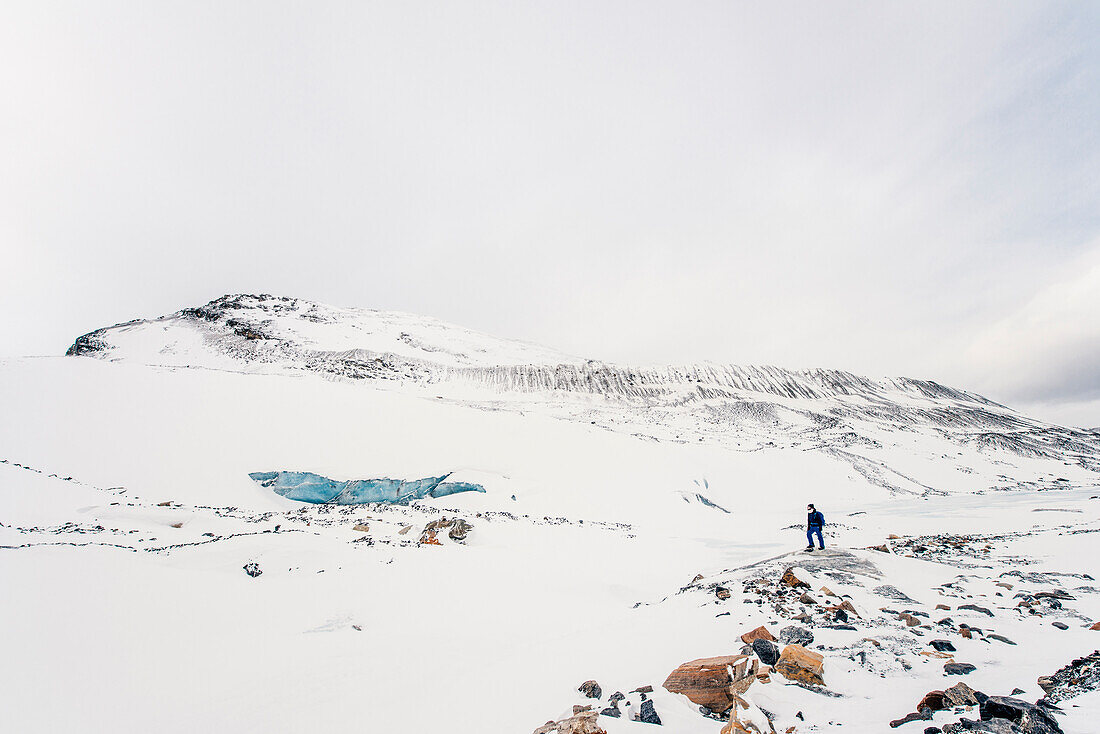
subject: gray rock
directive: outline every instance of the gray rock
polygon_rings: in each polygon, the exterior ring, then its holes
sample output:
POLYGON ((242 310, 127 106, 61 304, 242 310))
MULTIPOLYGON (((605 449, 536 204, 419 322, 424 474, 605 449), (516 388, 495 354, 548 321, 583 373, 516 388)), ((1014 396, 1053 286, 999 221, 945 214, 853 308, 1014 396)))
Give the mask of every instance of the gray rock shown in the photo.
POLYGON ((598 699, 602 697, 602 689, 596 680, 587 680, 579 686, 578 691, 582 692, 587 697, 593 699, 598 699))
POLYGON ((249 562, 243 566, 243 570, 251 577, 255 578, 262 574, 262 572, 259 566, 256 562, 249 562))
POLYGON ((975 671, 977 667, 968 663, 963 663, 949 662, 944 665, 944 671, 946 675, 965 675, 975 671))
POLYGON ((645 723, 661 725, 662 721, 656 711, 652 700, 646 700, 641 703, 638 720, 645 723))
POLYGON ((1062 731, 1052 715, 1043 709, 1020 699, 998 696, 992 696, 982 703, 979 709, 982 721, 1002 719, 1012 722, 1022 734, 1062 734, 1062 731))
POLYGON ((990 617, 994 616, 993 612, 987 608, 972 604, 964 604, 956 608, 959 610, 969 610, 985 614, 990 617))
POLYGON ((957 649, 950 641, 942 639, 936 639, 930 641, 928 644, 938 651, 943 652, 953 652, 957 649))
POLYGON ((804 647, 810 645, 814 640, 814 636, 810 630, 796 625, 791 625, 781 629, 779 635, 779 640, 784 644, 797 644, 804 647))

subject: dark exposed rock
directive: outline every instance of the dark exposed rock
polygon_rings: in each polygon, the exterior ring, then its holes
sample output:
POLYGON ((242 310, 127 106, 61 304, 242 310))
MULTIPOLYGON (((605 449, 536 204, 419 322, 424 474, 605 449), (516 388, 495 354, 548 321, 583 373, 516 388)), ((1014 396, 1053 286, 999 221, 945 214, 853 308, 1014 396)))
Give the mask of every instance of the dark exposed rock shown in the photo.
POLYGON ((243 566, 243 570, 251 577, 255 578, 262 574, 262 572, 258 564, 254 562, 249 562, 243 566))
POLYGON ((753 650, 764 665, 774 666, 779 659, 780 653, 778 646, 773 642, 763 638, 753 639, 752 646, 753 650))
POLYGON ((945 710, 951 706, 948 702, 944 691, 936 691, 932 691, 926 694, 917 705, 916 710, 921 711, 926 708, 935 711, 945 710))
POLYGON ((968 663, 963 663, 949 662, 944 665, 944 671, 946 675, 965 675, 977 670, 976 666, 968 663))
POLYGON ((1017 643, 1008 638, 1004 636, 999 634, 992 633, 986 636, 990 638, 1009 645, 1016 645, 1017 643))
POLYGON ((721 586, 715 586, 715 594, 718 599, 723 600, 728 600, 731 596, 731 592, 728 588, 721 586))
POLYGON ((600 711, 600 715, 606 716, 614 718, 620 718, 622 714, 620 710, 614 704, 605 708, 600 711))
POLYGON ((994 616, 993 612, 987 608, 983 607, 973 604, 965 604, 958 607, 959 610, 968 610, 977 612, 982 613, 990 617, 994 616))
POLYGON ((1076 659, 1056 672, 1052 675, 1039 678, 1039 685, 1046 692, 1045 700, 1051 703, 1056 703, 1086 692, 1100 689, 1100 651, 1096 651, 1089 655, 1076 659))
POLYGON ((638 716, 638 720, 645 723, 661 725, 662 721, 656 711, 652 700, 644 700, 641 704, 638 716))
POLYGON ((1035 705, 1019 699, 1009 697, 993 696, 984 701, 979 708, 982 721, 988 721, 996 719, 1005 719, 1016 725, 1022 734, 1061 734, 1061 730, 1058 724, 1048 712, 1035 705))
POLYGON ((936 639, 930 641, 928 644, 936 650, 940 652, 953 652, 957 649, 950 641, 942 639, 936 639))
POLYGON ((473 527, 461 518, 456 518, 448 533, 448 537, 455 541, 464 541, 473 527))
POLYGON ((924 720, 930 720, 932 717, 932 712, 928 708, 919 713, 913 712, 902 718, 889 722, 889 726, 892 728, 896 728, 902 725, 913 721, 924 720))
POLYGON ((960 682, 944 690, 944 696, 945 702, 952 706, 970 706, 977 705, 988 698, 982 693, 971 688, 964 683, 960 682))
POLYGON ((1068 630, 1069 626, 1065 623, 1058 621, 1052 622, 1052 626, 1061 630, 1068 630))
POLYGON ((598 699, 602 697, 602 689, 596 680, 588 680, 581 684, 577 690, 583 693, 587 698, 598 699))

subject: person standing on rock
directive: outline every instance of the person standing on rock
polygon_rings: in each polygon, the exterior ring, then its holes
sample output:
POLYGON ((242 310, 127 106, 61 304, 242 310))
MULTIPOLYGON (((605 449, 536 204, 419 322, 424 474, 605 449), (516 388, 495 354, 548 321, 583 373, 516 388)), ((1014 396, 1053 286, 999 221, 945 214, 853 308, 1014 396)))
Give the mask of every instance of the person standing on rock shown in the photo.
POLYGON ((807 538, 808 544, 806 551, 812 552, 814 549, 813 539, 816 534, 819 549, 824 549, 824 545, 822 533, 822 528, 824 524, 824 519, 822 513, 816 510, 814 504, 808 504, 807 509, 808 514, 807 523, 807 538))

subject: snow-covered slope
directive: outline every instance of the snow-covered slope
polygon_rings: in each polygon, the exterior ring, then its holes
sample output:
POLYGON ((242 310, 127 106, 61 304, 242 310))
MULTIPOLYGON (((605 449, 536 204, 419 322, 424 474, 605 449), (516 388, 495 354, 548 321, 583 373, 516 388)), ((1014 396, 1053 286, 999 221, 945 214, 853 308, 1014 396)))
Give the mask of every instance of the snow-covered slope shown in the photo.
MULTIPOLYGON (((0 360, 0 626, 7 640, 0 661, 0 705, 6 729, 23 732, 287 732, 360 726, 370 731, 531 732, 587 703, 603 711, 619 690, 621 717, 597 717, 606 734, 718 734, 723 725, 661 683, 681 662, 742 651, 740 635, 759 625, 808 628, 824 661, 824 686, 800 687, 773 670, 744 693, 781 731, 878 733, 915 708, 921 695, 955 684, 927 643, 942 636, 955 646, 954 660, 978 667, 964 681, 987 694, 1044 695, 1036 680, 1093 651, 1097 641, 1100 510, 1096 436, 1031 420, 979 396, 927 382, 901 379, 872 380, 838 372, 705 365, 638 369, 590 362, 407 315, 339 309, 274 297, 233 296, 166 317, 107 328, 79 338, 67 357, 0 360), (302 504, 281 496, 248 474, 283 470, 310 472, 336 480, 440 477, 486 489, 394 505, 302 504), (811 500, 826 514, 828 553, 803 554, 805 506, 811 500), (788 566, 814 584, 805 598, 779 581, 788 566), (633 720, 645 690, 664 727, 633 720), (599 698, 585 698, 577 686, 594 677, 604 686, 599 698), (856 610, 845 623, 830 606, 843 600, 856 610), (473 530, 451 537, 455 517, 473 530)), ((1061 700, 1064 732, 1085 734, 1100 706, 1094 693, 1061 700)), ((972 707, 903 726, 910 732, 979 715, 972 707)))

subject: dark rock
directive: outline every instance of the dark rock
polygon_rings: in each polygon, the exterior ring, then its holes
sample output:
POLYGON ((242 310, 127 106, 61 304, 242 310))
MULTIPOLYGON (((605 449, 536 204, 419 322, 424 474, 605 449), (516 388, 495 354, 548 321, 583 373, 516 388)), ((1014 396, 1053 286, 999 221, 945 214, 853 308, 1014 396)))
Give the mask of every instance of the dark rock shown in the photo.
POLYGON ((792 625, 783 628, 780 632, 779 639, 783 644, 798 644, 803 646, 807 646, 814 642, 814 636, 808 629, 796 625, 792 625))
POLYGON ((942 734, 961 734, 965 732, 980 732, 984 734, 1020 734, 1020 730, 1008 720, 1000 719, 988 721, 974 721, 963 718, 957 723, 945 725, 942 730, 942 734))
POLYGON ((255 578, 262 574, 262 572, 258 564, 254 562, 249 562, 243 566, 243 570, 251 577, 255 578))
POLYGON ((842 609, 837 609, 834 613, 834 617, 836 621, 841 622, 847 622, 849 619, 848 614, 842 609))
POLYGON ((618 691, 617 691, 609 696, 609 703, 613 706, 618 704, 618 703, 626 698, 624 694, 618 691))
POLYGON ((926 694, 917 705, 916 710, 921 711, 927 708, 933 711, 939 711, 944 710, 950 707, 945 695, 944 691, 935 690, 926 694))
POLYGON ((976 666, 968 663, 963 663, 949 662, 944 665, 944 671, 946 675, 965 675, 977 670, 976 666))
POLYGON ((1069 626, 1065 623, 1058 621, 1052 623, 1052 627, 1053 626, 1061 630, 1068 630, 1069 626))
POLYGON ((773 642, 762 638, 758 638, 752 642, 752 646, 753 650, 762 663, 769 666, 773 666, 779 661, 780 653, 778 646, 773 642))
POLYGON ((586 697, 594 699, 600 699, 602 696, 602 689, 596 680, 587 680, 579 686, 578 691, 582 692, 586 697))
POLYGON ((900 719, 889 722, 889 726, 892 728, 896 728, 902 725, 913 721, 924 720, 929 720, 932 718, 931 711, 926 709, 924 712, 918 713, 914 712, 900 719))
POLYGON ((1002 635, 992 633, 986 636, 990 638, 1010 645, 1014 645, 1018 644, 1006 637, 1002 635))
POLYGON ((600 715, 606 716, 614 718, 620 718, 622 714, 620 710, 616 706, 612 705, 605 708, 600 711, 600 715))
POLYGON ((936 727, 926 727, 923 734, 942 734, 941 728, 936 727))
POLYGON ((936 639, 930 641, 928 644, 936 650, 940 652, 952 652, 957 651, 955 647, 950 641, 942 639, 936 639))
POLYGON ((652 700, 646 700, 641 703, 638 721, 645 723, 661 725, 662 721, 656 711, 652 700))
POLYGON ((727 600, 731 597, 731 593, 729 589, 721 586, 716 586, 715 591, 716 597, 721 600, 727 600))
POLYGON ((960 682, 948 688, 944 691, 944 696, 945 702, 951 706, 971 706, 979 704, 988 697, 969 687, 967 684, 960 682))
POLYGON ((977 612, 985 614, 990 617, 994 616, 993 612, 987 608, 983 607, 973 604, 967 604, 965 605, 961 605, 957 608, 960 610, 968 610, 977 612))
POLYGON ((464 541, 469 533, 472 529, 472 526, 460 518, 455 520, 448 533, 448 537, 455 541, 464 541))
POLYGON ((1010 693, 1010 696, 1014 696, 1024 694, 1025 692, 1024 690, 1017 687, 1017 688, 1012 689, 1014 690, 1010 693))
POLYGON ((1008 697, 994 696, 989 698, 980 705, 980 714, 983 721, 1002 719, 1012 722, 1022 734, 1061 734, 1062 730, 1052 716, 1045 710, 1035 705, 1019 699, 1008 697))

